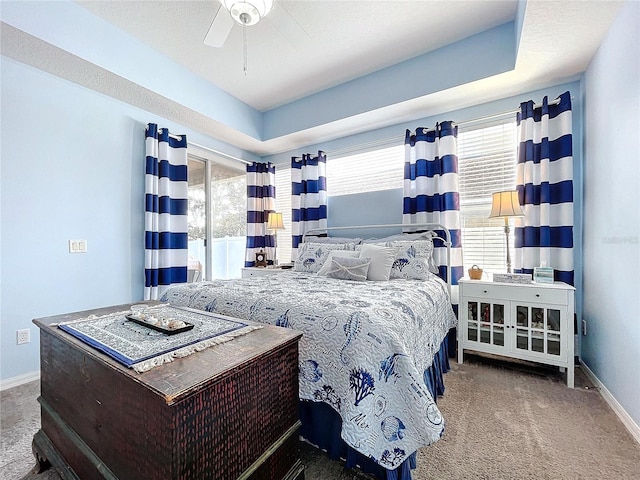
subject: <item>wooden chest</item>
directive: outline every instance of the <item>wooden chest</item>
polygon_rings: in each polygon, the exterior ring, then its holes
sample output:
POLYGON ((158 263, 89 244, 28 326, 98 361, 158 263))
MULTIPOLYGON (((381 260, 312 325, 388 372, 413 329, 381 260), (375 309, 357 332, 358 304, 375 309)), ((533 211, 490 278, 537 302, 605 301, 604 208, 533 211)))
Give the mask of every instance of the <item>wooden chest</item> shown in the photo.
POLYGON ((128 304, 107 308, 33 320, 40 329, 41 367, 41 403, 42 429, 34 436, 33 449, 42 468, 50 461, 64 478, 137 480, 200 479, 301 479, 304 475, 298 456, 298 348, 299 332, 266 325, 261 329, 139 374, 64 332, 52 324, 82 318, 92 314, 100 315, 128 309, 128 304))

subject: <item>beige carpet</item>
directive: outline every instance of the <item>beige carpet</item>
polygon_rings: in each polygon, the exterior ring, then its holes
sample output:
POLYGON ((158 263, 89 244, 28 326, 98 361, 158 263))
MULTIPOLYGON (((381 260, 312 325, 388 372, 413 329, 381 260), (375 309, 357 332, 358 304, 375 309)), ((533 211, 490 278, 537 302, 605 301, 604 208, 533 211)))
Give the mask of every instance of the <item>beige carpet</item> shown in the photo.
MULTIPOLYGON (((588 379, 577 369, 575 390, 567 389, 560 374, 546 368, 535 368, 469 356, 470 363, 459 365, 453 361, 451 371, 445 376, 446 392, 438 403, 447 421, 446 432, 440 441, 418 453, 418 469, 413 471, 413 480, 456 479, 605 479, 628 480, 640 478, 640 445, 635 441, 595 389, 584 389, 588 379)), ((40 475, 28 474, 33 462, 30 445, 31 438, 38 428, 39 414, 37 401, 38 382, 1 392, 2 456, 0 460, 0 478, 4 480, 60 480, 54 471, 40 475)), ((302 457, 306 466, 306 480, 363 480, 372 478, 356 471, 345 471, 342 463, 331 461, 311 447, 302 446, 302 457)))
POLYGON ((459 365, 453 361, 451 372, 445 376, 446 392, 438 404, 447 422, 445 434, 439 442, 419 451, 418 469, 413 480, 442 479, 640 479, 640 446, 605 402, 597 390, 592 388, 584 374, 577 368, 575 389, 568 389, 559 373, 545 368, 535 369, 473 357, 472 364, 459 365))

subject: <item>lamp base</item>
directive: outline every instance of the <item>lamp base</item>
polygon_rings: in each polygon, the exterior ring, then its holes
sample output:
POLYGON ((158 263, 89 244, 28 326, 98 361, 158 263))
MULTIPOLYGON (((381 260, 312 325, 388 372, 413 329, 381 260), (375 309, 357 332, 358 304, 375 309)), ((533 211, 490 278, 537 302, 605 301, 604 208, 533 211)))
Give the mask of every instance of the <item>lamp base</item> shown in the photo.
POLYGON ((510 233, 509 222, 508 217, 504 217, 505 224, 504 228, 506 244, 506 255, 507 273, 510 274, 512 273, 511 266, 511 262, 509 244, 509 231, 510 233))

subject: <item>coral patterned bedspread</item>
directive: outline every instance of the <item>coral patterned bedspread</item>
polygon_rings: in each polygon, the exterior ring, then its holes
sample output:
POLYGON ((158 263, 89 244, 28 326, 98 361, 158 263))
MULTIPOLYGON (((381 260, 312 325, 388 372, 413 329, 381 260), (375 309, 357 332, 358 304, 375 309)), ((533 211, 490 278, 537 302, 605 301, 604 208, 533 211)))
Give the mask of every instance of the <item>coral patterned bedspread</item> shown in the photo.
POLYGON ((363 282, 347 281, 309 274, 285 272, 272 275, 233 280, 192 283, 171 288, 161 299, 175 305, 186 306, 230 316, 294 329, 304 332, 300 344, 300 399, 329 403, 342 417, 342 437, 350 446, 388 469, 396 468, 414 451, 439 439, 444 428, 443 418, 425 384, 424 376, 447 333, 457 322, 451 306, 446 284, 434 275, 426 281, 396 279, 385 282, 363 282))

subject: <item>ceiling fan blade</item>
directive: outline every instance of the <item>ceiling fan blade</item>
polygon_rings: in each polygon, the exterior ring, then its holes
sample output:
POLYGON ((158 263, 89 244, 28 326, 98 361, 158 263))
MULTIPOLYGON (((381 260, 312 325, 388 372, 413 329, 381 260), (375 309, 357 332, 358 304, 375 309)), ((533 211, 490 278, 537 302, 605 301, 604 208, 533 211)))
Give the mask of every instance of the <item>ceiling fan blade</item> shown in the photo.
POLYGON ((234 21, 231 16, 222 5, 219 8, 203 41, 207 45, 214 47, 222 47, 226 40, 234 24, 234 21))

